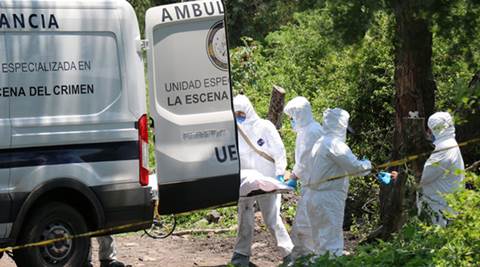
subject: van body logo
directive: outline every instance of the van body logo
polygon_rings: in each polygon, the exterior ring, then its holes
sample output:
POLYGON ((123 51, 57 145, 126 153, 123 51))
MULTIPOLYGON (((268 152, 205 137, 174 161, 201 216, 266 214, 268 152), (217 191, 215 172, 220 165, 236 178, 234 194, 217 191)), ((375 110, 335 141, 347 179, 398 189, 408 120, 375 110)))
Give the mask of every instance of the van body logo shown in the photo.
POLYGON ((258 141, 257 139, 257 143, 259 146, 263 146, 265 143, 265 142, 261 137, 258 141))
POLYGON ((215 23, 210 29, 207 36, 207 53, 210 60, 214 65, 216 67, 221 70, 226 71, 228 68, 228 55, 226 38, 224 24, 223 20, 222 20, 215 23))
POLYGON ((40 28, 41 29, 58 29, 59 25, 56 18, 54 14, 37 14, 33 13, 31 14, 15 13, 11 14, 7 13, 0 13, 0 29, 24 29, 29 28, 36 29, 40 28))

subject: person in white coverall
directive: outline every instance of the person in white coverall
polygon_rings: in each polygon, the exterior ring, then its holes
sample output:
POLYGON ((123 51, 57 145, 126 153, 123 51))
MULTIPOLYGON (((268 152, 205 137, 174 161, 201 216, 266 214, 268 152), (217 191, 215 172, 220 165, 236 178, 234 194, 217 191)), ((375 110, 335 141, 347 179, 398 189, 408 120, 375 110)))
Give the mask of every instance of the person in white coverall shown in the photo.
POLYGON ((434 141, 435 149, 429 158, 425 163, 420 184, 422 191, 417 203, 420 211, 424 202, 432 211, 432 222, 443 227, 447 226, 447 221, 443 214, 445 212, 454 212, 449 207, 443 195, 453 192, 461 187, 464 176, 464 162, 459 148, 455 138, 455 130, 452 117, 446 112, 437 112, 428 118, 428 126, 431 131, 434 141))
MULTIPOLYGON (((252 144, 259 150, 269 155, 275 161, 272 162, 263 157, 252 148, 243 137, 239 134, 239 150, 241 169, 253 169, 265 176, 274 177, 283 181, 283 176, 287 165, 285 148, 278 132, 273 124, 269 121, 259 118, 248 98, 243 95, 239 95, 234 98, 234 108, 238 127, 242 129, 252 144)), ((254 203, 257 202, 262 214, 263 219, 268 229, 275 239, 278 248, 284 260, 288 260, 293 246, 291 240, 280 216, 281 194, 266 194, 254 197, 240 198, 238 205, 238 232, 231 263, 236 266, 248 266, 251 253, 251 248, 255 225, 254 216, 254 203)))
MULTIPOLYGON (((283 111, 290 117, 292 129, 296 132, 295 155, 295 164, 292 171, 292 176, 288 182, 289 186, 296 188, 297 184, 297 178, 301 181, 311 175, 311 170, 306 167, 307 161, 310 155, 315 142, 323 135, 323 130, 320 124, 314 120, 312 113, 311 106, 308 100, 304 97, 296 97, 288 102, 283 111)), ((300 197, 298 201, 295 217, 292 228, 291 235, 294 246, 291 257, 295 258, 314 253, 314 247, 310 223, 307 216, 305 192, 308 188, 302 187, 300 197)))
POLYGON ((334 109, 327 109, 323 114, 323 127, 324 135, 315 144, 312 149, 310 157, 307 162, 307 168, 309 175, 302 178, 307 189, 304 196, 305 201, 307 205, 307 216, 311 226, 311 231, 314 242, 314 251, 316 255, 322 255, 328 252, 332 255, 339 256, 343 254, 344 243, 343 236, 343 223, 345 204, 348 192, 349 184, 348 176, 364 176, 370 174, 371 164, 369 160, 358 160, 346 144, 346 136, 349 117, 349 113, 339 108, 334 109), (340 179, 328 180, 335 177, 340 177, 340 179))

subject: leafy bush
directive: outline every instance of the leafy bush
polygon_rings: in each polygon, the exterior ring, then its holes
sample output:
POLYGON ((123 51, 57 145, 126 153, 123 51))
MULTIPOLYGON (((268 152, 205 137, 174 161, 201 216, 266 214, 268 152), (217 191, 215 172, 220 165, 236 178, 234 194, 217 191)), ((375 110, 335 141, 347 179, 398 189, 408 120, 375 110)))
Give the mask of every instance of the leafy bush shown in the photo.
MULTIPOLYGON (((272 85, 279 85, 287 90, 287 100, 299 95, 307 97, 311 102, 315 118, 321 122, 322 111, 329 107, 341 107, 350 112, 352 125, 357 133, 349 138, 349 143, 356 154, 362 156, 366 155, 374 162, 385 162, 389 157, 389 143, 384 140, 391 140, 394 110, 393 106, 394 88, 393 75, 394 69, 393 65, 391 37, 392 18, 380 12, 375 18, 375 25, 360 43, 353 45, 344 45, 336 40, 332 20, 329 13, 324 10, 312 10, 295 14, 293 22, 268 35, 262 44, 248 37, 242 39, 244 45, 233 49, 231 54, 233 87, 235 93, 243 92, 250 98, 260 116, 265 118, 268 110, 272 85)), ((347 204, 346 223, 347 228, 355 221, 374 225, 367 221, 362 208, 368 201, 371 212, 368 220, 377 221, 378 215, 378 203, 370 200, 378 195, 379 188, 372 178, 352 179, 351 193, 347 204)), ((290 169, 294 162, 295 134, 285 120, 280 132, 287 150, 290 169)))
POLYGON ((193 228, 197 229, 202 228, 229 228, 237 224, 237 206, 231 207, 219 208, 215 210, 220 214, 220 219, 218 223, 214 225, 209 225, 205 218, 206 218, 210 211, 208 210, 203 210, 190 213, 183 214, 177 215, 177 224, 179 229, 189 229, 193 228))
MULTIPOLYGON (((448 196, 447 199, 452 208, 459 213, 447 215, 451 221, 447 227, 443 228, 432 225, 428 222, 422 222, 418 218, 414 218, 396 235, 388 242, 378 241, 378 243, 359 246, 353 255, 333 258, 326 255, 314 260, 309 266, 477 266, 480 261, 480 192, 471 190, 462 190, 448 196)), ((467 180, 475 185, 480 187, 480 177, 473 173, 467 173, 467 180)), ((313 259, 301 259, 304 262, 313 259)))

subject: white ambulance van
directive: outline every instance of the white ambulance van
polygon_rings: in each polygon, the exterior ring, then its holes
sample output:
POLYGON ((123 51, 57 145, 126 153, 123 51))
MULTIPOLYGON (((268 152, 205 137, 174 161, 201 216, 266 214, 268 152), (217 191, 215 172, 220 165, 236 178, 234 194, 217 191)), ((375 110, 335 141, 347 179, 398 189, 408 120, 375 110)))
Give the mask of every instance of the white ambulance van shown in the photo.
MULTIPOLYGON (((126 0, 0 0, 0 247, 19 245, 102 229, 127 225, 133 226, 112 231, 121 232, 143 229, 150 226, 153 214, 151 189, 148 185, 148 125, 143 49, 147 49, 149 78, 150 114, 154 123, 156 166, 161 214, 172 214, 237 202, 240 181, 236 131, 232 109, 228 53, 224 24, 224 8, 221 0, 208 0, 182 3, 152 8, 146 14, 147 40, 141 40, 137 19, 133 9, 126 0)), ((82 266, 86 263, 90 242, 88 238, 78 238, 41 247, 14 250, 14 258, 19 266, 82 266)))

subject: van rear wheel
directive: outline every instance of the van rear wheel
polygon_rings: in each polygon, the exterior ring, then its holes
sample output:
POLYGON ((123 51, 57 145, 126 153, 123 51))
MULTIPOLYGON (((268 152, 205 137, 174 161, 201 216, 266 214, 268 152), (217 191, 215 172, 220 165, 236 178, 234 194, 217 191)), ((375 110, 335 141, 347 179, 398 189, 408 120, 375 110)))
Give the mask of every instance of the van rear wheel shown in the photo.
MULTIPOLYGON (((85 220, 80 213, 70 206, 59 202, 51 202, 42 206, 34 212, 30 218, 27 218, 27 222, 21 233, 19 244, 27 244, 69 236, 86 233, 88 230, 85 220)), ((90 247, 90 239, 84 237, 58 241, 45 246, 28 248, 21 249, 14 251, 14 257, 16 264, 20 267, 35 267, 46 266, 50 267, 63 266, 86 266, 90 247)))

